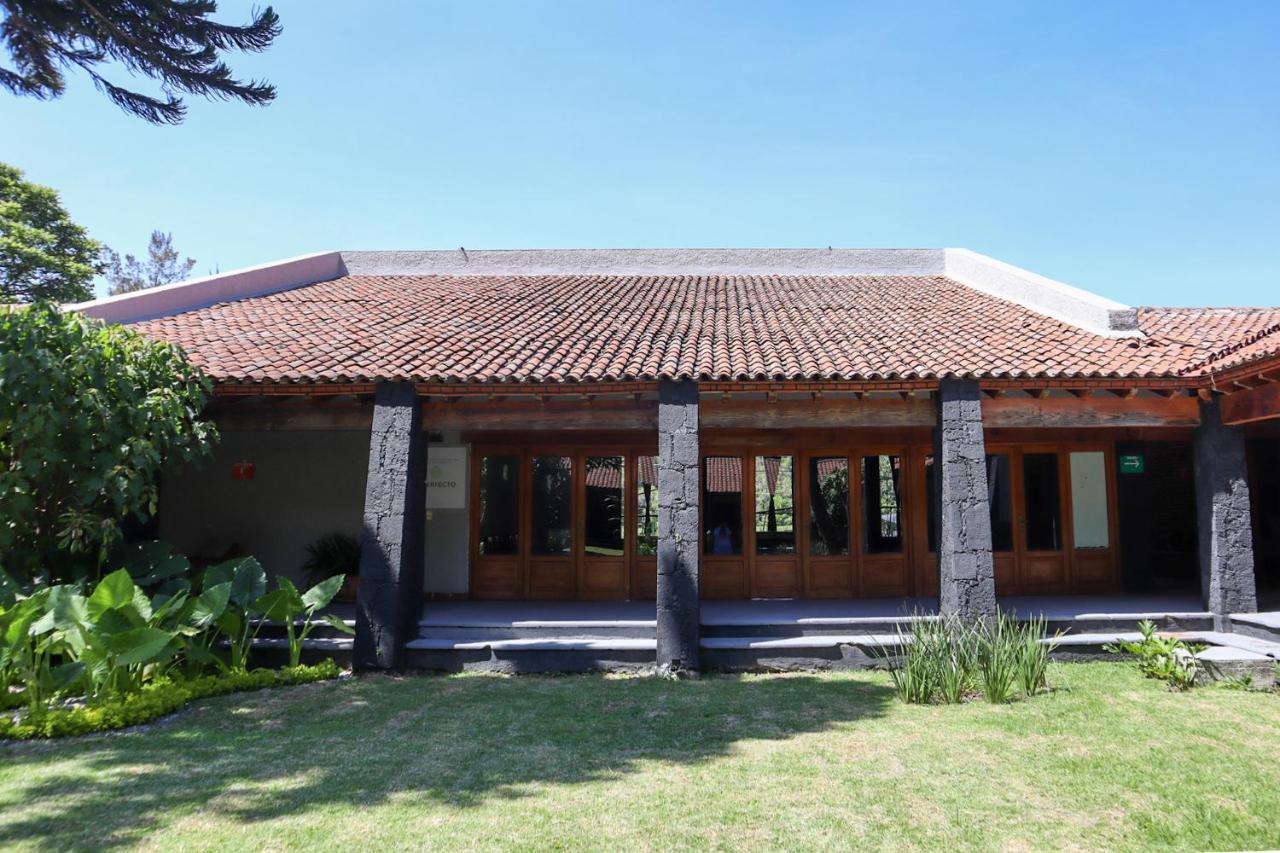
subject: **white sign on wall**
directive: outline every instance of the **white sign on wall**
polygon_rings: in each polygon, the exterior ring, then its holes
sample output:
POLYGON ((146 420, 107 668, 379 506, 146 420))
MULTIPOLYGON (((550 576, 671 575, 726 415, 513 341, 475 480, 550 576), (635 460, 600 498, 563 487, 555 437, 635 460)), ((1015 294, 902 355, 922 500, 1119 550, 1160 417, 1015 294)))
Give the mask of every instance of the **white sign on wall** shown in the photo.
POLYGON ((466 478, 467 448, 460 446, 431 446, 428 450, 426 487, 426 509, 462 509, 466 507, 466 478))

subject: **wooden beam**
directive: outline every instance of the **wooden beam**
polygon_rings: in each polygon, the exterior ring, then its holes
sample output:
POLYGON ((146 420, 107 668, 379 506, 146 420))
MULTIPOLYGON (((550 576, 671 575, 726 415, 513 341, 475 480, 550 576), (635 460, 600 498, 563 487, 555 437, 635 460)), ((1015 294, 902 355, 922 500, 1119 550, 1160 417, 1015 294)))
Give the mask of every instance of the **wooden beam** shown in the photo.
POLYGON ((450 429, 487 431, 560 430, 606 430, 657 429, 657 402, 625 399, 596 399, 590 402, 582 399, 549 399, 544 402, 509 401, 501 403, 472 402, 467 400, 447 406, 435 403, 425 403, 423 413, 424 422, 431 430, 450 429))
POLYGON ((858 400, 828 398, 819 402, 785 400, 767 406, 756 400, 703 400, 700 409, 700 423, 707 428, 744 429, 777 429, 932 426, 937 418, 934 401, 927 399, 910 399, 866 398, 858 400))
POLYGON ((1199 422, 1199 410, 1193 398, 1135 398, 1129 399, 1094 397, 1084 399, 1058 398, 1031 399, 1005 398, 983 401, 983 424, 988 427, 1049 428, 1148 427, 1196 426, 1199 422))
POLYGON ((1221 415, 1224 423, 1235 425, 1280 418, 1280 384, 1272 383, 1247 390, 1238 392, 1225 396, 1221 399, 1221 415))
POLYGON ((309 398, 299 398, 285 406, 272 401, 283 398, 272 397, 230 402, 236 398, 216 399, 206 408, 206 413, 223 431, 266 431, 289 430, 310 431, 333 430, 355 430, 367 432, 371 428, 373 407, 370 400, 330 400, 321 404, 309 398))

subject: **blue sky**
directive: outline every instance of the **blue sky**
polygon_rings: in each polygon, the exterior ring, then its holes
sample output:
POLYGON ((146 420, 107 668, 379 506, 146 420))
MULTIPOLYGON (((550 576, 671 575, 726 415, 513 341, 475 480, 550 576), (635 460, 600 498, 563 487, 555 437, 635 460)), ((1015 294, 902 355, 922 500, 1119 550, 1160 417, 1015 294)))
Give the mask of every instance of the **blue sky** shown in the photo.
MULTIPOLYGON (((61 101, 39 102, 0 93, 0 157, 60 191, 73 216, 118 251, 140 251, 152 227, 169 230, 200 273, 335 248, 723 246, 964 246, 1133 304, 1280 304, 1280 3, 1074 2, 1015 3, 623 2, 342 2, 287 0, 276 4, 285 33, 266 55, 231 57, 241 76, 267 76, 280 88, 277 102, 265 108, 189 99, 189 118, 180 128, 157 128, 122 114, 77 74, 61 101)), ((250 4, 223 2, 220 19, 244 19, 250 4)))

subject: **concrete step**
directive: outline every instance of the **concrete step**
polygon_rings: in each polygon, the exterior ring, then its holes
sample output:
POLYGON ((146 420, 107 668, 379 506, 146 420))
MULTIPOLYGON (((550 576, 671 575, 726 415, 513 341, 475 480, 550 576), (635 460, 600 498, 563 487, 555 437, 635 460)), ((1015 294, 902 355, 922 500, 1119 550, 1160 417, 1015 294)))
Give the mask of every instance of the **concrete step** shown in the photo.
POLYGON ((656 660, 656 641, 649 638, 599 638, 563 635, 558 637, 494 638, 486 639, 462 638, 421 638, 407 643, 408 665, 414 668, 451 672, 474 671, 509 673, 620 671, 652 670, 656 660))
POLYGON ((1280 643, 1280 612, 1270 612, 1231 614, 1229 620, 1231 632, 1267 641, 1280 643))
POLYGON ((423 619, 419 624, 419 636, 424 639, 494 640, 551 639, 568 636, 598 639, 655 639, 656 621, 630 620, 574 620, 499 622, 473 622, 461 624, 423 619))
POLYGON ((938 616, 904 616, 900 617, 808 618, 749 621, 742 619, 719 622, 702 622, 701 635, 707 638, 771 638, 833 637, 874 634, 896 634, 899 629, 906 633, 910 632, 912 622, 919 620, 937 620, 938 616))

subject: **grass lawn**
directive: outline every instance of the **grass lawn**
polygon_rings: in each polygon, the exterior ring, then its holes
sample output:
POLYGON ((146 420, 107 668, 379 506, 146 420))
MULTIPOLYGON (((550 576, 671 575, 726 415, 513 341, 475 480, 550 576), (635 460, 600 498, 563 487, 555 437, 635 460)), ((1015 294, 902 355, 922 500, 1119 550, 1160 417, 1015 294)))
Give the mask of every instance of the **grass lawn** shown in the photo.
POLYGON ((1058 665, 1054 694, 1006 706, 912 707, 896 702, 883 673, 714 677, 678 683, 624 677, 372 677, 207 700, 146 730, 50 743, 0 744, 0 848, 50 850, 120 846, 191 849, 462 847, 576 848, 769 847, 1084 848, 1264 848, 1280 846, 1280 696, 1211 689, 1173 695, 1124 664, 1058 665))

